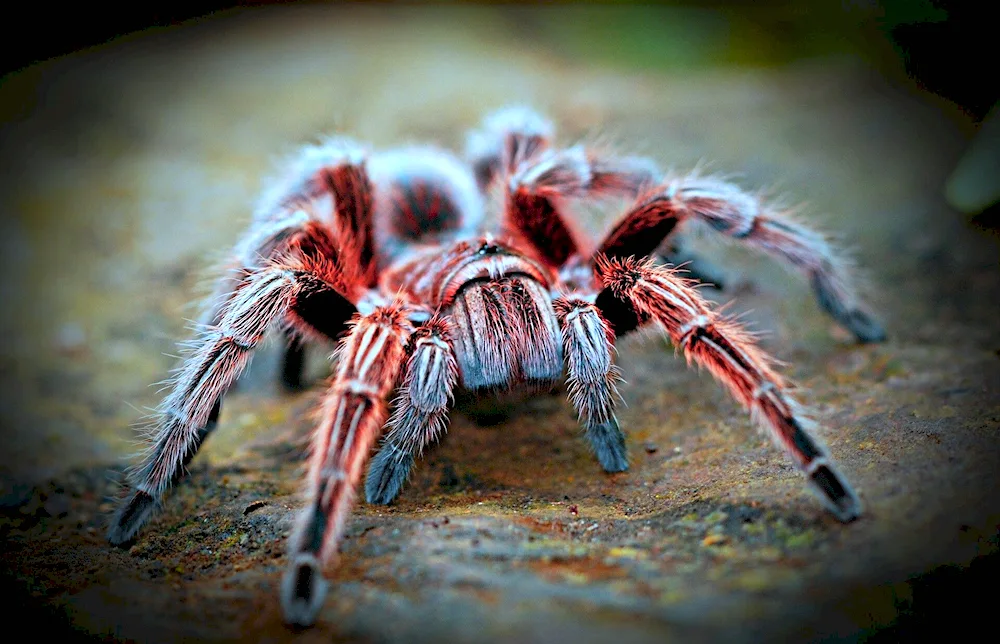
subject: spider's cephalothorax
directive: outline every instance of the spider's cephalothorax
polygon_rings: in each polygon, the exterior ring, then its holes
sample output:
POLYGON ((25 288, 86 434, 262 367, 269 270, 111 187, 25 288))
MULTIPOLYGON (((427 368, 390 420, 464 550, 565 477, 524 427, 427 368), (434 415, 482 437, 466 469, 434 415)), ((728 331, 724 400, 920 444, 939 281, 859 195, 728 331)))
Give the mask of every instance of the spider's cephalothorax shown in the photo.
POLYGON ((862 342, 881 341, 885 334, 860 303, 845 264, 820 235, 731 184, 697 176, 663 176, 649 160, 611 156, 585 147, 555 148, 550 123, 526 108, 509 108, 493 114, 469 138, 466 164, 436 148, 412 148, 372 153, 345 138, 306 148, 263 200, 205 316, 203 330, 158 411, 150 448, 132 477, 133 489, 113 520, 108 539, 117 544, 133 539, 217 422, 223 397, 271 326, 280 325, 289 339, 282 376, 291 387, 300 384, 304 341, 338 339, 336 372, 323 401, 308 468, 307 500, 290 541, 289 569, 280 594, 288 622, 310 624, 321 604, 325 586, 321 568, 334 558, 366 462, 380 435, 383 441, 369 468, 365 489, 368 502, 387 504, 398 495, 416 456, 443 433, 456 389, 485 392, 528 387, 547 388, 563 379, 598 461, 608 473, 628 469, 626 441, 614 414, 620 372, 612 360, 615 339, 644 325, 658 326, 687 357, 703 366, 746 407, 801 470, 829 511, 846 522, 860 513, 860 501, 815 438, 772 361, 737 323, 718 314, 693 287, 707 273, 692 262, 685 277, 676 267, 679 232, 697 222, 790 264, 809 278, 821 306, 862 342), (631 198, 632 205, 597 245, 576 228, 571 213, 575 201, 607 197, 631 198), (495 186, 503 196, 502 222, 492 233, 483 230, 483 196, 495 186))

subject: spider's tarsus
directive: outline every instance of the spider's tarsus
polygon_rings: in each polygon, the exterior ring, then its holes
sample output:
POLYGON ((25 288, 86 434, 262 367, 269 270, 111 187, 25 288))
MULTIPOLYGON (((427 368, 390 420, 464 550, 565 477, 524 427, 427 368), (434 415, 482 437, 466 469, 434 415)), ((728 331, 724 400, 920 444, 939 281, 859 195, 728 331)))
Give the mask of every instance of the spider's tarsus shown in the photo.
POLYGON ((853 333, 860 343, 878 343, 883 342, 887 339, 887 335, 882 325, 867 313, 859 309, 849 309, 837 295, 836 290, 823 275, 816 273, 811 277, 811 283, 818 302, 823 309, 836 320, 853 333))
POLYGON ((108 541, 115 546, 124 545, 130 542, 136 535, 141 527, 145 524, 156 509, 157 504, 154 498, 146 492, 139 490, 134 493, 127 503, 123 503, 115 515, 107 535, 108 541))
POLYGON ((859 342, 864 343, 879 343, 887 341, 887 334, 882 325, 864 311, 856 310, 851 312, 840 320, 856 337, 859 342))
POLYGON ((366 500, 371 504, 388 505, 397 497, 408 477, 411 468, 414 462, 413 454, 400 453, 387 446, 378 452, 372 460, 365 486, 366 500))
POLYGON ((329 584, 324 580, 318 560, 310 554, 302 554, 297 557, 284 576, 281 587, 281 603, 286 622, 292 626, 305 627, 312 625, 321 606, 329 584))
POLYGON ((862 511, 861 502, 849 485, 830 465, 822 464, 808 478, 818 492, 820 497, 835 516, 844 523, 852 522, 859 517, 862 511))
POLYGON ((612 417, 609 421, 588 427, 587 436, 598 460, 605 471, 609 473, 625 472, 629 468, 627 448, 624 435, 620 429, 616 418, 612 417))

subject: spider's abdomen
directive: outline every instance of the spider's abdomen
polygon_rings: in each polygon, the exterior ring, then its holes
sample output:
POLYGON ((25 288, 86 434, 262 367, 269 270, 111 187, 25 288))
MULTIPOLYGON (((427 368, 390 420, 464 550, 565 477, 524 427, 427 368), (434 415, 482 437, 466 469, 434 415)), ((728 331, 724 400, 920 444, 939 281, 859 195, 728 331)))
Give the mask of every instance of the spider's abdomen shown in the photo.
POLYGON ((552 384, 560 379, 563 371, 563 347, 561 335, 548 292, 541 284, 527 276, 516 275, 493 280, 489 279, 467 283, 457 293, 450 308, 453 325, 452 332, 462 387, 471 391, 487 389, 504 390, 523 384, 541 386, 552 384))
POLYGON ((414 147, 383 152, 371 158, 370 167, 377 193, 375 219, 378 242, 385 260, 395 259, 405 252, 409 246, 416 244, 436 244, 446 240, 473 234, 480 226, 483 215, 482 199, 470 169, 449 152, 431 147, 414 147))

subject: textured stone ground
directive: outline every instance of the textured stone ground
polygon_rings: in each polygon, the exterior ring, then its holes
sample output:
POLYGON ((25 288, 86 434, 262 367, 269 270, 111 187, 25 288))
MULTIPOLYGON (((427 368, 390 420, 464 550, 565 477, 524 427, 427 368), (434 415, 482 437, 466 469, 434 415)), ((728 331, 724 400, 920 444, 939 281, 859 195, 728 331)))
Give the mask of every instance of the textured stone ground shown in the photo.
MULTIPOLYGON (((14 615, 38 617, 40 625, 119 639, 565 641, 851 637, 891 623, 913 600, 912 576, 997 551, 1000 403, 997 240, 943 205, 942 186, 970 131, 963 118, 918 92, 897 88, 849 60, 804 64, 773 72, 655 75, 574 64, 529 41, 504 41, 505 27, 467 16, 462 24, 415 18, 389 32, 375 19, 300 14, 266 20, 226 20, 142 39, 29 71, 0 87, 5 112, 2 253, 2 516, 4 585, 16 591, 14 615), (245 224, 253 197, 276 158, 323 131, 341 130, 380 146, 429 138, 454 147, 485 111, 512 101, 534 103, 556 118, 567 141, 598 136, 682 170, 704 160, 748 186, 771 186, 808 206, 810 221, 846 239, 869 278, 871 299, 892 336, 884 346, 858 347, 819 312, 805 285, 768 261, 700 239, 701 252, 724 266, 734 288, 714 299, 735 301, 799 385, 828 445, 866 503, 864 518, 845 527, 828 516, 804 487, 803 480, 707 375, 688 370, 664 341, 654 336, 623 341, 619 360, 627 380, 620 420, 629 433, 633 466, 629 473, 608 476, 593 462, 564 396, 543 396, 515 409, 505 422, 484 428, 455 413, 447 438, 420 463, 399 501, 387 508, 360 505, 350 525, 330 594, 315 629, 296 634, 283 627, 275 596, 315 394, 285 395, 274 382, 274 349, 264 351, 224 409, 221 425, 193 465, 191 478, 169 495, 165 510, 127 551, 106 546, 102 525, 130 448, 130 425, 159 400, 153 383, 166 377, 199 280, 245 224)), ((324 351, 314 351, 311 371, 324 374, 324 351)), ((602 213, 590 213, 588 224, 600 231, 602 213)))

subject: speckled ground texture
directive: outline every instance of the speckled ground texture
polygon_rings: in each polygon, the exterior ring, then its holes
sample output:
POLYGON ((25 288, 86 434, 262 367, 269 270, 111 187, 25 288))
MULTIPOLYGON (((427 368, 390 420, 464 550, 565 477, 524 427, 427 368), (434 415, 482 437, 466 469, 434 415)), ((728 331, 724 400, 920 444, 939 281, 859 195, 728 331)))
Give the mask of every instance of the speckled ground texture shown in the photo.
MULTIPOLYGON (((128 42, 26 72, 0 87, 4 105, 2 219, 2 516, 4 583, 21 597, 8 607, 100 637, 141 640, 604 641, 851 637, 891 624, 912 598, 909 579, 945 564, 963 565, 997 550, 1000 404, 1000 279, 996 235, 978 230, 942 202, 942 186, 972 130, 964 117, 916 90, 893 85, 850 59, 802 63, 776 71, 658 75, 579 65, 524 38, 513 48, 502 28, 471 16, 451 22, 417 16, 388 30, 374 18, 284 12, 261 19, 229 18, 128 42), (343 131, 380 147, 429 139, 457 149, 484 112, 512 101, 536 105, 556 118, 565 141, 601 139, 682 170, 702 161, 749 187, 765 186, 807 205, 807 217, 849 244, 868 279, 868 294, 892 338, 881 346, 857 346, 819 311, 806 285, 766 259, 703 238, 695 246, 724 269, 732 289, 709 295, 746 317, 797 383, 827 445, 866 503, 863 518, 846 526, 832 519, 807 490, 803 479, 707 374, 688 369, 664 340, 652 335, 622 341, 618 360, 628 381, 619 420, 628 433, 633 466, 627 474, 606 475, 591 457, 564 394, 536 397, 487 428, 455 412, 447 437, 420 462, 399 500, 390 507, 358 505, 315 628, 297 633, 283 627, 276 597, 290 522, 297 507, 301 458, 329 346, 311 352, 310 370, 318 384, 311 393, 287 395, 275 381, 276 342, 263 352, 224 406, 221 425, 192 465, 191 477, 167 496, 164 510, 128 549, 110 548, 103 538, 106 515, 133 446, 131 425, 160 400, 154 383, 167 377, 201 283, 246 223, 255 195, 277 160, 320 132, 343 131)), ((615 212, 582 214, 596 233, 615 212)))

